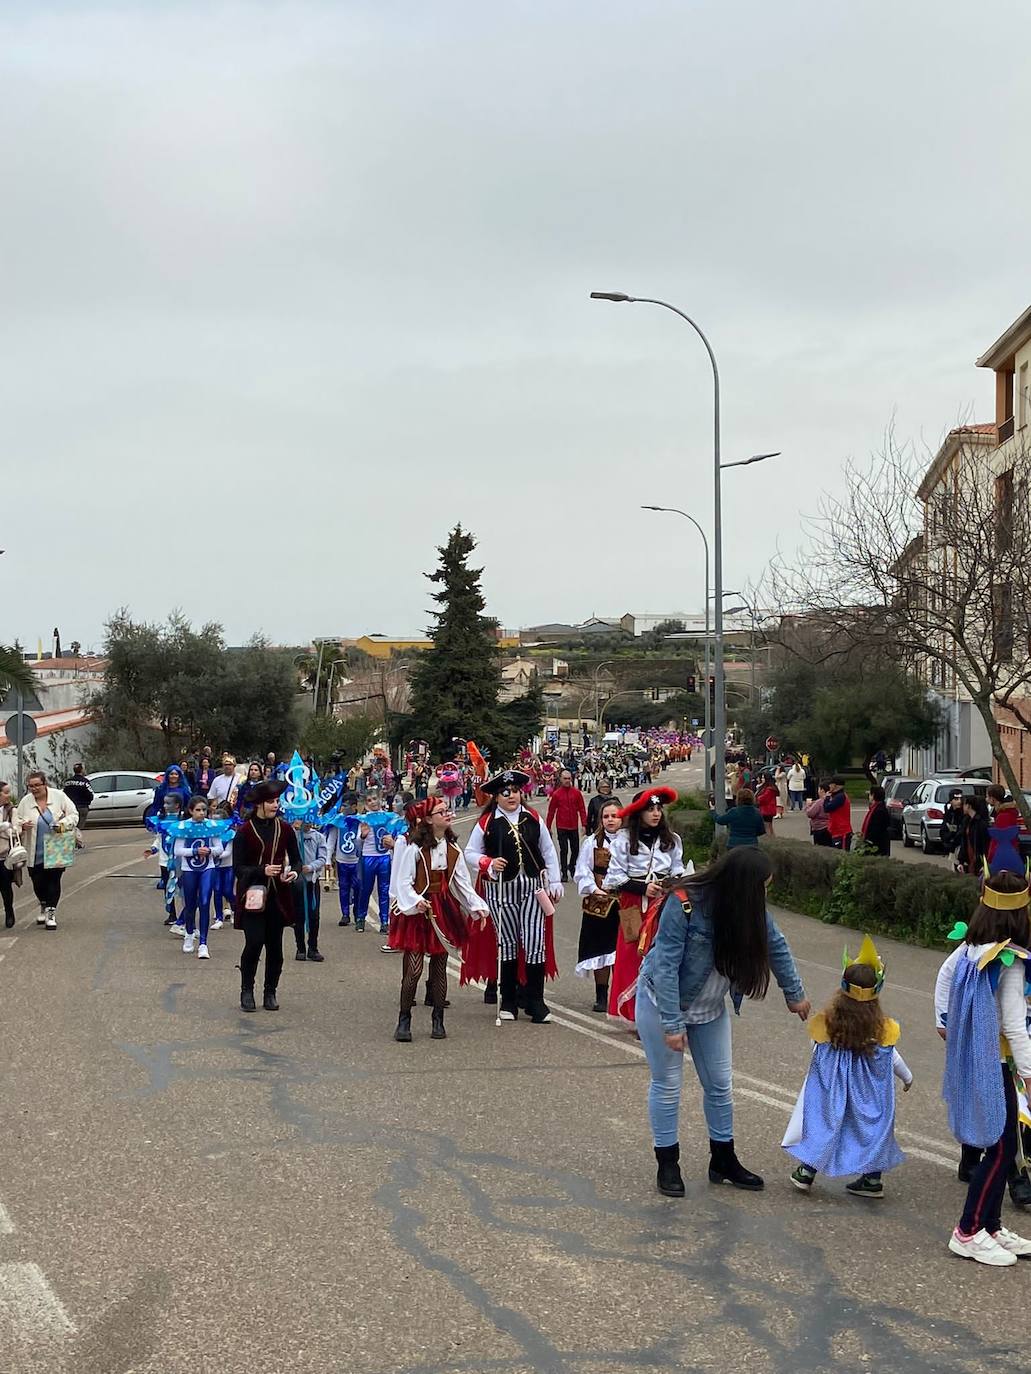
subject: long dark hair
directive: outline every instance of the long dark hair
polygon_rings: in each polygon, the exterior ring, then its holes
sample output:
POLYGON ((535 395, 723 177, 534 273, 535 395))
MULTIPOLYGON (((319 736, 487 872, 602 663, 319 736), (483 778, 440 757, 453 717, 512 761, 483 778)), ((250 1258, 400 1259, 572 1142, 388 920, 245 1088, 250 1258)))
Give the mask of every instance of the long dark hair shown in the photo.
MULTIPOLYGON (((436 842, 436 838, 428 816, 416 822, 409 835, 408 842, 421 849, 426 848, 432 848, 436 842)), ((443 838, 452 844, 457 844, 457 838, 450 825, 444 832, 443 838)))
POLYGON ((766 912, 766 882, 772 872, 770 860, 760 848, 743 846, 732 849, 688 883, 690 892, 706 896, 712 924, 714 963, 716 970, 744 995, 756 999, 765 998, 770 980, 766 912))
MULTIPOLYGON (((639 852, 640 834, 643 822, 642 818, 645 810, 649 808, 635 812, 626 818, 626 828, 628 836, 630 854, 635 855, 639 852)), ((660 820, 656 828, 660 850, 667 852, 674 847, 675 839, 674 833, 670 827, 666 816, 665 809, 662 809, 660 820)))
MULTIPOLYGON (((964 942, 969 945, 995 943, 999 941, 1010 940, 1025 948, 1031 943, 1031 924, 1028 905, 1009 910, 1000 910, 987 906, 982 900, 971 917, 964 942)), ((1020 875, 1005 870, 986 878, 985 886, 998 893, 1012 895, 1022 892, 1028 885, 1020 875)))

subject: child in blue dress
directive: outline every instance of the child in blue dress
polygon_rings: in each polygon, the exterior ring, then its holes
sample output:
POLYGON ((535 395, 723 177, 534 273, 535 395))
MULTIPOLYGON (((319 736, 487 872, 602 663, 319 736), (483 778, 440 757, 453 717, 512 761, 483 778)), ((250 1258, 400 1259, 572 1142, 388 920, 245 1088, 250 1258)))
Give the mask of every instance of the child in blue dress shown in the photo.
POLYGON ((791 1175, 791 1183, 801 1191, 809 1192, 819 1171, 834 1177, 858 1174, 845 1188, 850 1195, 874 1200, 884 1197, 882 1173, 900 1164, 905 1158, 894 1137, 895 1076, 907 1092, 914 1078, 897 1048, 900 1032, 899 1023, 885 1016, 878 1000, 884 981, 884 967, 868 935, 855 962, 849 962, 847 954, 840 988, 826 1009, 810 1019, 809 1028, 815 1044, 811 1064, 782 1145, 801 1162, 791 1175))

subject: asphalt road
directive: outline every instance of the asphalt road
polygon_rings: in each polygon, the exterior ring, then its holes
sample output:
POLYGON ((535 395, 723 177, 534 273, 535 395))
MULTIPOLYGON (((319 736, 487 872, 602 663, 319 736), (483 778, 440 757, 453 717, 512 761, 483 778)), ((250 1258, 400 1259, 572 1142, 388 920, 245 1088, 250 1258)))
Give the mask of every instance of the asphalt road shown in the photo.
MULTIPOLYGON (((735 1023, 736 1134, 743 1160, 768 1178, 762 1195, 709 1186, 705 1132, 690 1065, 681 1132, 689 1197, 679 1202, 658 1196, 645 1110, 646 1072, 638 1044, 590 1013, 591 987, 567 974, 549 996, 556 1022, 498 1027, 476 991, 452 986, 447 1041, 429 1041, 429 1011, 418 1008, 413 1045, 392 1042, 400 965, 371 930, 363 936, 326 920, 323 965, 285 963, 279 1014, 238 1012, 238 934, 213 933, 211 962, 187 958, 165 932, 141 831, 90 830, 88 850, 69 873, 59 932, 37 930, 25 897, 16 928, 0 938, 4 1108, 0 1176, 0 1369, 18 1374, 262 1374, 360 1371, 364 1374, 602 1374, 666 1370, 833 1371, 867 1367, 916 1372, 1010 1370, 1021 1348, 1016 1319, 1026 1300, 1028 1270, 987 1271, 949 1256, 945 1244, 962 1202, 939 1094, 942 1051, 930 1017, 936 955, 884 942, 888 1010, 899 1018, 916 1086, 899 1104, 899 1137, 909 1156, 878 1205, 849 1198, 833 1180, 806 1197, 792 1190, 780 1141, 810 1053, 806 1033, 775 993, 735 1023)), ((817 1005, 835 988, 845 932, 788 914, 782 920, 817 1005)), ((557 918, 560 966, 571 969, 579 924, 577 902, 568 896, 557 918)))

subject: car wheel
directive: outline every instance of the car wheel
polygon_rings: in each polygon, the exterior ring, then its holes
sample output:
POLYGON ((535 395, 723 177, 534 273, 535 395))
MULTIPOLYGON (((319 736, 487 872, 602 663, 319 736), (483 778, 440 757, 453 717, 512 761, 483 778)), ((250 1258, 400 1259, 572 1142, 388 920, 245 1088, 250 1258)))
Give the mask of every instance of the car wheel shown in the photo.
POLYGON ((925 855, 931 855, 938 852, 939 846, 930 840, 926 827, 921 826, 921 840, 920 844, 921 850, 925 855))
POLYGON ((902 840, 904 848, 910 848, 914 847, 914 842, 909 833, 905 825, 902 826, 902 840))

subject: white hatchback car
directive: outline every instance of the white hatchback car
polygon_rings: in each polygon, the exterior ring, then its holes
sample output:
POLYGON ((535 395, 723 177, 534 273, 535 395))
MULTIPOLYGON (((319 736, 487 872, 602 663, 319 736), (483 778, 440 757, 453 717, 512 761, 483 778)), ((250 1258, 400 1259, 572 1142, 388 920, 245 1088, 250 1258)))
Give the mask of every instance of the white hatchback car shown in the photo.
POLYGON ((126 772, 109 772, 88 774, 87 778, 95 793, 94 800, 90 806, 88 824, 103 822, 142 823, 144 814, 153 802, 155 789, 162 775, 138 771, 126 772))

